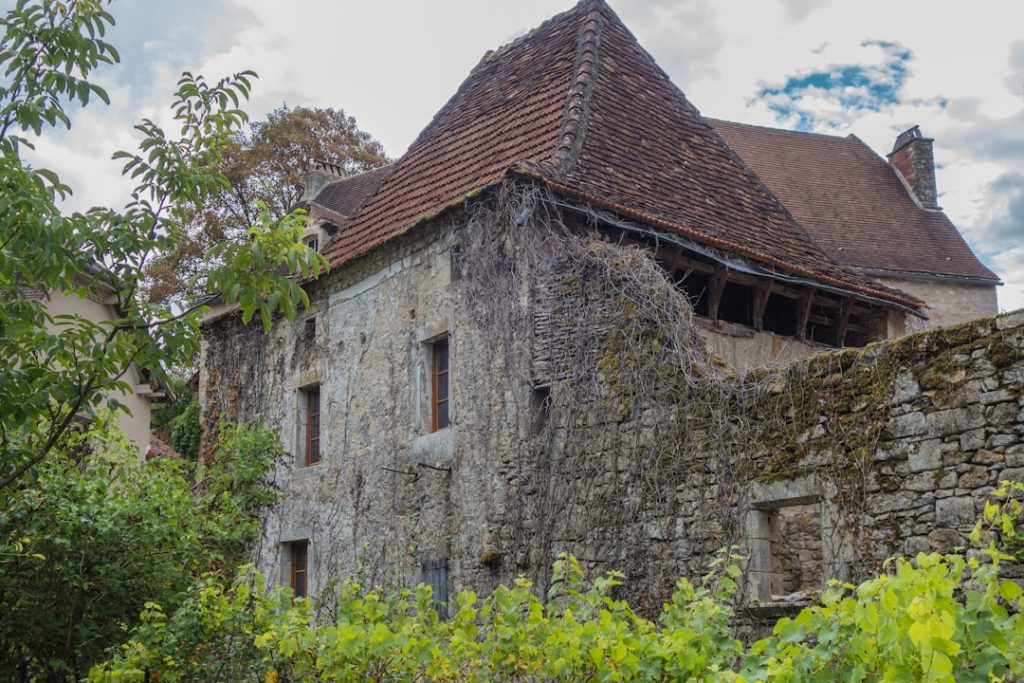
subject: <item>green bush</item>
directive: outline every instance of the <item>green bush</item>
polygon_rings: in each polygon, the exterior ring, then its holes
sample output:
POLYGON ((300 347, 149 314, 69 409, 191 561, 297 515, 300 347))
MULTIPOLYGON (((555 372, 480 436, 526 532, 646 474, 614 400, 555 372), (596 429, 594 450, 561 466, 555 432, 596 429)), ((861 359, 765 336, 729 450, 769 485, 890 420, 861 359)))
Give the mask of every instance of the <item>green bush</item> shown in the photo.
POLYGON ((181 413, 170 421, 170 444, 174 451, 189 460, 193 461, 197 459, 201 437, 201 427, 199 417, 198 397, 193 397, 191 401, 186 404, 181 413))
POLYGON ((229 584, 213 577, 200 584, 171 618, 156 605, 149 605, 131 641, 110 661, 92 670, 89 681, 144 681, 199 681, 567 681, 993 681, 1024 676, 1024 628, 1019 615, 1021 588, 998 575, 1003 555, 991 547, 976 556, 925 554, 893 561, 883 575, 859 585, 835 585, 823 595, 821 604, 804 609, 796 618, 779 620, 771 636, 744 648, 732 629, 736 566, 724 555, 697 587, 682 579, 657 623, 638 617, 627 604, 609 595, 622 577, 612 572, 588 584, 573 557, 563 557, 555 566, 555 586, 544 601, 521 579, 481 600, 472 591, 458 593, 450 620, 440 621, 433 610, 430 587, 387 593, 344 582, 333 618, 314 623, 309 600, 291 600, 289 589, 266 590, 264 578, 248 567, 229 584))
POLYGON ((161 458, 140 462, 136 447, 102 423, 68 443, 64 453, 41 462, 34 477, 9 490, 0 514, 0 672, 24 671, 29 680, 80 680, 110 647, 124 642, 149 600, 177 610, 200 575, 214 570, 233 575, 248 546, 261 535, 258 510, 276 499, 265 478, 281 449, 277 437, 259 427, 223 429, 224 437, 208 465, 193 473, 185 462, 161 458))

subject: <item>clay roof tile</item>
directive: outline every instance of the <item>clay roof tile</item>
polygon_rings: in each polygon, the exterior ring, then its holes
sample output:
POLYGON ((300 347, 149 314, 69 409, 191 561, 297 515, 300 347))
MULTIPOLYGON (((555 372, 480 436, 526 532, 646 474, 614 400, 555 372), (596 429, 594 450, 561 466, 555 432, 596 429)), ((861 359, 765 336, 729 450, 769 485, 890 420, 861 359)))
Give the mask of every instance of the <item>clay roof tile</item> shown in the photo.
POLYGON ((843 137, 791 131, 716 120, 711 123, 826 252, 841 264, 871 271, 944 276, 998 282, 998 277, 981 263, 944 212, 919 207, 895 170, 855 135, 843 137))
POLYGON ((603 1, 585 0, 522 37, 484 57, 332 243, 326 254, 334 267, 348 261, 503 179, 512 169, 533 176, 559 192, 765 264, 834 287, 917 308, 920 302, 839 265, 810 237, 776 197, 749 169, 676 87, 603 1))

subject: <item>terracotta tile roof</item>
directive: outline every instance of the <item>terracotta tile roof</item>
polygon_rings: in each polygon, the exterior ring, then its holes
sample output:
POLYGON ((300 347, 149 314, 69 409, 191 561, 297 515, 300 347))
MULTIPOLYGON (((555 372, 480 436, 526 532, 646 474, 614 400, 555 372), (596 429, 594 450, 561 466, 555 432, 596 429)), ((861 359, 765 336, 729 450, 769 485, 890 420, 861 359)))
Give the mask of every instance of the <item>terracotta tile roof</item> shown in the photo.
POLYGON ((158 457, 162 457, 180 460, 181 456, 162 440, 151 434, 149 444, 149 448, 146 454, 146 460, 158 457))
POLYGON ((982 264, 944 213, 920 208, 914 201, 894 169, 856 136, 841 137, 806 133, 714 120, 712 124, 744 161, 785 205, 799 222, 833 259, 845 265, 870 270, 976 279, 998 282, 998 277, 982 264))
POLYGON ((921 302, 838 265, 816 244, 662 72, 603 0, 584 0, 570 10, 552 18, 522 38, 486 56, 398 162, 394 170, 329 247, 326 255, 335 267, 498 182, 512 171, 544 181, 559 193, 707 244, 730 250, 778 270, 812 279, 822 284, 915 307, 921 302))
POLYGON ((333 181, 325 185, 307 205, 311 214, 326 213, 323 217, 344 223, 348 222, 391 174, 395 168, 394 163, 382 167, 333 181), (321 212, 321 208, 328 211, 321 212))
POLYGON ((563 116, 577 49, 579 27, 571 15, 580 14, 579 8, 549 21, 519 40, 485 56, 398 162, 393 173, 326 252, 333 266, 359 255, 374 246, 503 178, 510 167, 525 160, 548 158, 553 150, 563 116))

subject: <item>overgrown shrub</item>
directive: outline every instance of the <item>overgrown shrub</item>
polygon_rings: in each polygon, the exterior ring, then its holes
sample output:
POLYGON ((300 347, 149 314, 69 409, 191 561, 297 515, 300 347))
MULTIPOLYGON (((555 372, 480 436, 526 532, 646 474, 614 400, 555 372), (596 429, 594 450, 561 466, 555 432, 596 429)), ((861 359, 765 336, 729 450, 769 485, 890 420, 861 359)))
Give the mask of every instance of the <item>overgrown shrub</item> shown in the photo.
POLYGON ((626 603, 610 596, 623 577, 612 572, 588 584, 574 558, 565 556, 555 564, 553 589, 543 601, 524 579, 481 600, 469 590, 458 593, 449 621, 438 620, 428 586, 386 594, 349 581, 341 586, 337 610, 331 620, 314 624, 308 600, 292 600, 288 589, 265 590, 264 578, 248 568, 228 584, 212 577, 196 589, 173 616, 150 604, 133 638, 113 660, 91 671, 90 682, 147 680, 170 681, 519 681, 976 681, 1018 680, 1024 673, 1024 627, 1019 616, 1021 588, 998 575, 1005 556, 991 546, 975 556, 926 554, 891 562, 885 573, 858 586, 837 584, 823 594, 822 604, 804 609, 796 618, 779 620, 771 636, 745 648, 732 629, 737 565, 723 555, 698 587, 682 579, 657 623, 638 617, 626 603))
POLYGON ((256 512, 276 499, 266 477, 280 451, 278 438, 257 425, 222 429, 224 436, 209 464, 193 474, 188 463, 162 458, 141 462, 136 448, 102 421, 67 445, 67 453, 41 462, 34 480, 27 479, 7 494, 0 512, 0 671, 12 674, 20 669, 28 680, 80 680, 110 647, 121 643, 138 623, 147 600, 176 611, 199 576, 215 570, 232 576, 248 545, 262 533, 256 512))
POLYGON ((193 394, 192 398, 170 422, 170 443, 172 448, 186 459, 195 460, 198 454, 201 437, 201 429, 198 396, 193 394))

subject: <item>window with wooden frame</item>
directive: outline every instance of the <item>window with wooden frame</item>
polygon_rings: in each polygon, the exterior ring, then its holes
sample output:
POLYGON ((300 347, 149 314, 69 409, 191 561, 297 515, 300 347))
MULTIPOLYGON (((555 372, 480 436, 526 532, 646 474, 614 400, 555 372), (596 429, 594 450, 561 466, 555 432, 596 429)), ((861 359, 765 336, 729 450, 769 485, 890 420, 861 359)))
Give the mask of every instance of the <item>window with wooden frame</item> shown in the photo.
POLYGON ((304 450, 306 466, 318 464, 321 460, 320 439, 321 410, 320 405, 320 388, 318 384, 302 390, 302 400, 304 401, 305 423, 304 450))
POLYGON ((449 354, 449 342, 447 336, 435 342, 432 346, 432 415, 431 428, 433 432, 449 427, 450 409, 449 354))
POLYGON ((290 584, 295 598, 307 597, 308 561, 308 554, 309 542, 306 540, 289 543, 290 555, 290 584))

